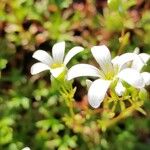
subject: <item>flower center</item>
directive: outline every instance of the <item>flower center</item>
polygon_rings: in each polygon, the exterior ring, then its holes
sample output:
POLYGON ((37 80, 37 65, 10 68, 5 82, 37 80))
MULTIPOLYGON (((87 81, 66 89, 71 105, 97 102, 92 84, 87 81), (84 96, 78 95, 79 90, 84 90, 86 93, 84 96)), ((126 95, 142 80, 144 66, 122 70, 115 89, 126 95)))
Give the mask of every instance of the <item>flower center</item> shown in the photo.
POLYGON ((61 67, 65 66, 63 65, 65 64, 53 63, 50 67, 50 68, 55 69, 61 67))
POLYGON ((110 71, 112 70, 108 71, 105 75, 105 78, 108 80, 113 80, 115 73, 114 75, 114 71, 110 71))

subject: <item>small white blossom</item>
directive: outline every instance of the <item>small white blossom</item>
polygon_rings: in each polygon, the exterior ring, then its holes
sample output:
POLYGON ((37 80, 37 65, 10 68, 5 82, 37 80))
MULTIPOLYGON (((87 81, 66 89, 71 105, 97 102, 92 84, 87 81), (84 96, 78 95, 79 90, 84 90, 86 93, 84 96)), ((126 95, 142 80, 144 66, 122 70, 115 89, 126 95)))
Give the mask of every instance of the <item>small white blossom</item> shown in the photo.
MULTIPOLYGON (((115 63, 119 63, 120 61, 120 65, 122 63, 128 59, 129 61, 129 59, 132 60, 130 63, 125 63, 123 66, 123 68, 127 68, 129 67, 133 69, 134 69, 140 73, 141 73, 142 76, 144 80, 145 85, 150 85, 150 73, 146 72, 142 72, 142 68, 146 65, 147 65, 148 60, 150 59, 150 55, 146 53, 140 53, 139 55, 139 49, 136 48, 133 53, 126 53, 121 55, 114 58, 113 61, 115 63)), ((134 73, 133 76, 134 78, 134 73)))
POLYGON ((34 53, 32 57, 40 61, 40 62, 34 64, 31 68, 31 74, 33 75, 41 72, 46 70, 50 70, 51 73, 53 77, 57 78, 64 70, 65 72, 66 66, 68 63, 72 58, 73 57, 80 52, 83 51, 83 48, 79 46, 73 47, 66 55, 64 59, 65 47, 65 42, 63 41, 64 42, 59 42, 55 44, 52 48, 52 56, 47 53, 47 52, 42 50, 38 50, 35 52, 34 53))
POLYGON ((74 78, 84 76, 96 77, 100 78, 98 79, 93 82, 88 82, 89 88, 88 93, 88 97, 89 103, 92 107, 96 108, 100 106, 101 103, 104 99, 108 89, 109 88, 111 83, 117 79, 119 79, 119 82, 115 88, 116 92, 119 96, 122 95, 125 90, 121 84, 120 80, 123 80, 132 86, 139 89, 144 87, 144 81, 142 75, 136 70, 131 68, 127 68, 125 67, 129 62, 133 60, 136 54, 131 54, 124 56, 121 60, 119 56, 118 56, 111 60, 111 56, 109 50, 106 46, 102 45, 103 46, 95 46, 91 48, 91 51, 98 64, 100 65, 101 69, 95 67, 91 65, 85 64, 79 64, 72 67, 70 69, 67 76, 68 80, 70 80, 74 78), (121 86, 121 89, 117 88, 121 86))
POLYGON ((137 51, 137 48, 135 48, 134 53, 138 54, 136 55, 140 57, 135 57, 135 59, 134 59, 132 64, 132 68, 134 68, 140 72, 141 72, 141 71, 145 64, 146 66, 148 61, 149 61, 150 57, 150 55, 146 53, 139 53, 139 51, 137 51))
POLYGON ((143 66, 148 64, 146 63, 149 61, 150 57, 150 55, 146 53, 141 53, 139 54, 138 52, 139 59, 137 59, 133 60, 132 67, 133 68, 134 68, 140 72, 142 73, 141 74, 144 80, 146 86, 150 85, 150 73, 148 72, 141 72, 142 70, 143 66))

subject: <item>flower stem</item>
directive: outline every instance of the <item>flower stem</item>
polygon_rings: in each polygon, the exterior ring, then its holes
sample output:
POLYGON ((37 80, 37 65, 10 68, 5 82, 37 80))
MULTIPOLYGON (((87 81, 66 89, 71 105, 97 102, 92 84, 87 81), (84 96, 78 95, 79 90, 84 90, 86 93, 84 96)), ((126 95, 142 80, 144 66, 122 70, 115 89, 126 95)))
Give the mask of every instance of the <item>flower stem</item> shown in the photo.
POLYGON ((66 85, 68 84, 64 85, 61 87, 62 92, 61 90, 61 96, 62 94, 64 101, 65 99, 65 102, 69 109, 70 114, 73 118, 74 114, 73 107, 73 103, 74 99, 73 98, 75 90, 74 90, 70 84, 66 85))
POLYGON ((137 109, 135 108, 138 108, 142 105, 141 102, 138 102, 134 104, 126 109, 122 112, 116 117, 112 119, 107 121, 105 124, 105 129, 106 129, 110 126, 111 126, 123 119, 127 117, 137 109))
POLYGON ((71 101, 69 109, 70 113, 70 114, 73 118, 74 114, 73 107, 73 103, 71 101))

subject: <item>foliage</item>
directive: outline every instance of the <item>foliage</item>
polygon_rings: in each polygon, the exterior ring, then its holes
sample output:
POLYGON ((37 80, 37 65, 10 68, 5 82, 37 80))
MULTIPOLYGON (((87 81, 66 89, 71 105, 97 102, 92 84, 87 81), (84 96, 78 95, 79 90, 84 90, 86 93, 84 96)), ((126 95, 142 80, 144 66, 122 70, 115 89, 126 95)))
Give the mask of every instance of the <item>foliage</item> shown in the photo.
MULTIPOLYGON (((75 108, 75 114, 72 114, 64 102, 68 93, 65 88, 66 96, 60 93, 61 83, 51 82, 49 78, 49 74, 42 74, 31 77, 30 68, 33 63, 32 54, 37 49, 43 49, 50 52, 51 47, 56 41, 67 40, 67 50, 74 46, 72 43, 83 46, 87 48, 97 44, 106 44, 112 51, 113 56, 126 52, 133 51, 135 47, 139 47, 141 52, 149 52, 150 48, 150 13, 149 9, 150 2, 145 0, 115 0, 101 1, 83 0, 79 1, 75 0, 15 0, 1 0, 0 3, 0 89, 0 149, 7 150, 19 150, 27 146, 34 150, 49 149, 67 150, 71 149, 96 150, 102 149, 107 150, 111 149, 118 150, 131 150, 135 149, 144 150, 148 150, 150 146, 149 140, 150 136, 150 103, 148 97, 144 97, 145 101, 144 107, 145 113, 142 108, 139 111, 147 115, 144 116, 138 112, 134 112, 132 118, 123 119, 109 127, 106 132, 101 131, 98 125, 103 125, 103 122, 96 122, 102 111, 92 109, 87 105, 86 96, 85 80, 81 79, 82 86, 76 79, 73 89, 68 88, 73 92, 69 96, 73 99, 72 103, 75 108)), ((84 52, 71 61, 71 65, 81 61, 89 63, 95 63, 89 54, 89 48, 84 52)), ((104 114, 104 117, 109 118, 111 114, 104 114)), ((150 71, 149 65, 144 69, 150 71)), ((142 92, 138 94, 143 98, 142 92)), ((123 110, 123 104, 120 104, 123 110)))

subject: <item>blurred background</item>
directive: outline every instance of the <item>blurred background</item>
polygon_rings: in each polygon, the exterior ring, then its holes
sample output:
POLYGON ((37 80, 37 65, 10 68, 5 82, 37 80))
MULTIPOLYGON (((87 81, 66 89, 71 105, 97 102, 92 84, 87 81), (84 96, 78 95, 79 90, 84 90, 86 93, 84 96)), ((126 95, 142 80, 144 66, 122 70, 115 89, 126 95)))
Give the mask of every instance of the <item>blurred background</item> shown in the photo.
MULTIPOLYGON (((150 100, 146 101, 144 107, 147 113, 146 117, 139 113, 134 113, 133 116, 126 119, 111 127, 104 133, 99 132, 95 118, 88 116, 86 122, 82 117, 82 111, 88 106, 85 100, 87 92, 84 81, 81 85, 78 79, 73 83, 77 88, 75 95, 75 106, 79 114, 75 116, 75 122, 71 122, 69 116, 66 115, 66 107, 62 107, 62 101, 55 86, 51 87, 50 77, 48 71, 35 76, 31 76, 30 71, 30 67, 35 61, 32 57, 33 52, 39 48, 51 53, 52 45, 58 41, 66 41, 66 51, 76 45, 84 46, 86 51, 78 55, 71 61, 70 66, 79 62, 90 63, 95 63, 90 53, 90 47, 94 45, 103 44, 107 45, 111 51, 113 57, 124 52, 133 52, 136 47, 139 47, 140 52, 150 53, 150 0, 60 0, 0 0, 0 150, 20 150, 25 147, 29 147, 33 150, 98 150, 150 150, 150 100)), ((150 71, 149 63, 144 69, 150 71)))

